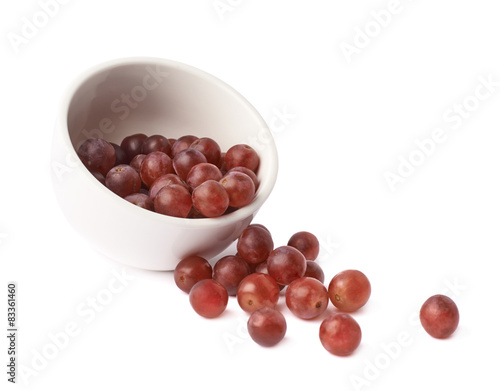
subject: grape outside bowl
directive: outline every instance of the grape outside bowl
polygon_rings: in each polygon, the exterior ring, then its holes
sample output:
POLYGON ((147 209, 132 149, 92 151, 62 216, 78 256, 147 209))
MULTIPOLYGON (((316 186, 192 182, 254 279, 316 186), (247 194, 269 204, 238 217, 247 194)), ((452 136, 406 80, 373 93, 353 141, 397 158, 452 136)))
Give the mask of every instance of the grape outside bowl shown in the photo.
POLYGON ((273 189, 277 177, 278 161, 276 147, 271 133, 265 121, 248 101, 231 87, 213 76, 191 66, 173 61, 155 58, 128 58, 114 60, 91 68, 78 77, 69 88, 58 109, 52 155, 52 176, 54 189, 61 208, 70 223, 97 251, 118 262, 134 267, 151 270, 172 270, 183 257, 195 254, 210 259, 226 249, 250 223, 273 189), (258 152, 261 159, 258 174, 260 185, 252 203, 229 214, 217 218, 185 219, 163 215, 140 208, 117 196, 100 183, 79 160, 76 151, 83 141, 91 137, 99 137, 118 144, 125 137, 134 133, 161 134, 168 138, 175 138, 188 134, 210 137, 217 141, 223 151, 236 144, 248 144, 258 152))

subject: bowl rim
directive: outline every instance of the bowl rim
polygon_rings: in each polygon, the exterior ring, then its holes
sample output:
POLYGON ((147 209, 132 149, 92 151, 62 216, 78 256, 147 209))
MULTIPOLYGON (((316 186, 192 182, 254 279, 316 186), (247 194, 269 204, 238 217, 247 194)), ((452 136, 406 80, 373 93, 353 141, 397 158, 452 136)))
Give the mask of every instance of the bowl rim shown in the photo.
POLYGON ((58 128, 65 147, 69 151, 79 170, 90 179, 89 183, 98 188, 105 197, 113 197, 132 213, 143 214, 144 218, 153 219, 183 228, 202 228, 224 226, 238 222, 256 213, 268 198, 274 188, 277 178, 279 164, 277 150, 273 135, 264 119, 251 103, 237 91, 225 82, 211 74, 193 66, 173 60, 156 57, 135 56, 119 58, 100 63, 88 68, 79 74, 68 87, 63 95, 60 105, 57 120, 59 124, 58 128), (158 65, 158 64, 181 70, 190 73, 199 78, 216 85, 230 94, 248 109, 260 124, 260 130, 266 133, 266 141, 269 145, 270 169, 266 174, 265 180, 261 181, 253 201, 248 205, 222 216, 209 218, 182 218, 165 215, 139 207, 116 195, 99 182, 83 164, 80 160, 69 136, 68 119, 69 109, 75 93, 81 88, 84 83, 97 74, 118 66, 137 65, 158 65))

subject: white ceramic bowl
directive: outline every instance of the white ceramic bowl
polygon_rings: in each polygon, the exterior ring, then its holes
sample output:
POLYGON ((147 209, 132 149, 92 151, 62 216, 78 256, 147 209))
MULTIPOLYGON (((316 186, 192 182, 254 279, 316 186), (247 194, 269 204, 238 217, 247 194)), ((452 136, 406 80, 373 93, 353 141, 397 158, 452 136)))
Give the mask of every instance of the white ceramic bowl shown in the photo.
POLYGON ((180 259, 195 254, 211 259, 230 245, 250 223, 271 192, 277 177, 278 161, 275 143, 266 123, 248 101, 224 82, 196 68, 169 60, 154 58, 127 58, 115 60, 96 66, 82 74, 70 87, 59 108, 53 146, 52 167, 54 189, 62 209, 72 226, 100 252, 114 260, 135 267, 152 270, 173 270, 180 259), (171 217, 145 210, 120 198, 99 183, 78 159, 76 150, 83 141, 91 137, 100 137, 119 144, 124 137, 139 132, 149 135, 158 134, 175 138, 188 134, 211 137, 219 143, 223 151, 235 144, 245 143, 256 149, 261 159, 258 175, 260 185, 253 202, 249 205, 225 216, 203 219, 186 219, 171 217))

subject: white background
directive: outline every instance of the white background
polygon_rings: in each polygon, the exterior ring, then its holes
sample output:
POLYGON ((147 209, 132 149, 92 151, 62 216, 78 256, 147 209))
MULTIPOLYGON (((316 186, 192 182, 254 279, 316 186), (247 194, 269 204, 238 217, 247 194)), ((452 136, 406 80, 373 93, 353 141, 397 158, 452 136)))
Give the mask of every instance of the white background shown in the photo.
MULTIPOLYGON (((19 282, 19 387, 37 390, 161 390, 200 389, 207 386, 220 390, 293 389, 352 390, 492 389, 498 386, 496 354, 500 346, 498 334, 498 283, 500 199, 499 171, 500 35, 497 1, 402 0, 391 7, 390 21, 387 16, 389 1, 220 1, 229 8, 217 11, 212 0, 72 1, 60 6, 33 37, 15 47, 10 40, 42 9, 37 1, 2 2, 0 13, 2 31, 1 98, 0 292, 2 329, 6 328, 7 281, 19 282), (307 229, 317 235, 322 244, 319 261, 329 281, 334 274, 349 267, 361 270, 372 280, 372 298, 355 316, 363 330, 363 342, 353 355, 344 359, 329 354, 319 343, 318 332, 322 318, 306 322, 293 317, 281 300, 279 306, 288 320, 288 336, 274 349, 260 348, 245 333, 246 316, 232 299, 225 314, 216 320, 204 320, 191 310, 187 296, 175 287, 171 272, 155 273, 126 268, 95 253, 70 227, 56 205, 50 178, 52 136, 57 105, 66 86, 87 67, 120 56, 159 56, 191 64, 217 76, 241 92, 269 122, 285 111, 275 135, 280 157, 280 173, 275 189, 255 220, 269 227, 277 245, 283 245, 294 232, 307 229), (423 333, 415 315, 428 296, 445 292, 457 302, 461 317, 458 331, 449 340, 436 340, 423 333), (386 178, 388 171, 397 176, 401 158, 423 164, 403 172, 406 177, 391 190, 386 178), (414 141, 430 138, 437 127, 445 134, 424 158, 414 141), (93 311, 88 303, 93 299, 111 301, 93 311), (340 47, 357 43, 356 52, 347 57, 340 47), (496 82, 488 97, 480 79, 496 82), (386 16, 382 28, 373 11, 386 16), (109 283, 119 292, 107 296, 109 283), (62 336, 67 327, 75 336, 62 336), (128 276, 122 284, 115 274, 128 276), (373 37, 360 36, 366 28, 373 37), (464 110, 461 118, 452 110, 464 110), (363 383, 355 389, 353 379, 363 383)), ((0 353, 2 391, 6 383, 7 347, 3 336, 0 353)))

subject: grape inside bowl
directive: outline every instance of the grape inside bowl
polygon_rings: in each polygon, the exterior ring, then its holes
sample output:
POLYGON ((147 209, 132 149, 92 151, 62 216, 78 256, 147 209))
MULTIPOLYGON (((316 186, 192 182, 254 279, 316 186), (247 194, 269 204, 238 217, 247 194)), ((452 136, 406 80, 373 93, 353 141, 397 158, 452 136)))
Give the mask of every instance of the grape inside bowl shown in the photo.
POLYGON ((253 106, 240 94, 218 78, 191 66, 170 60, 154 58, 127 58, 114 60, 91 68, 78 77, 66 92, 59 107, 52 152, 52 176, 54 189, 61 208, 70 223, 97 251, 118 262, 134 267, 151 270, 173 270, 181 259, 190 255, 197 255, 210 259, 228 247, 250 223, 271 192, 275 184, 278 170, 278 157, 273 137, 266 123, 253 106), (223 152, 237 144, 248 144, 259 153, 260 163, 257 173, 259 186, 250 204, 220 217, 191 219, 166 216, 139 207, 119 197, 100 183, 78 158, 77 150, 86 139, 97 137, 118 144, 126 137, 135 133, 159 134, 171 139, 190 134, 200 137, 209 137, 217 141, 223 152))

